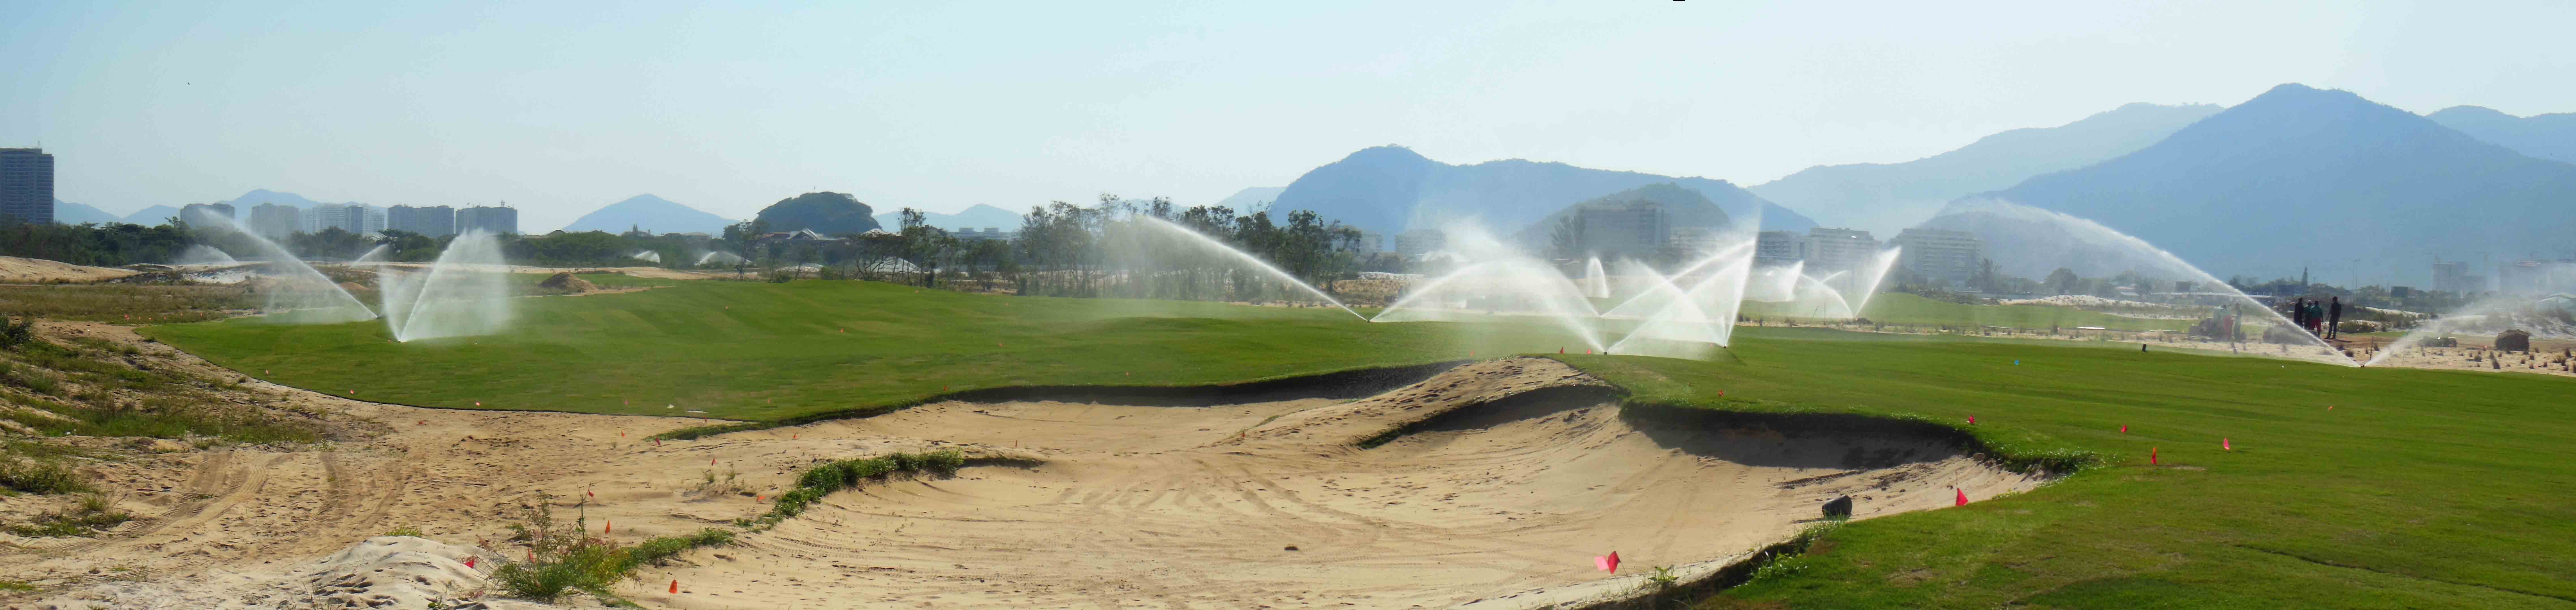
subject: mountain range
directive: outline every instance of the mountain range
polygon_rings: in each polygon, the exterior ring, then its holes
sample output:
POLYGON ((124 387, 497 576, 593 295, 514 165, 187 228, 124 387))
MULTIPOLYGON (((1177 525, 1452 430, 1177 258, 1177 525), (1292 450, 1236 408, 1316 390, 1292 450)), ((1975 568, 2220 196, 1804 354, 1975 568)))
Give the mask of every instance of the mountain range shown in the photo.
MULTIPOLYGON (((985 204, 977 204, 955 213, 924 212, 924 221, 927 226, 950 230, 996 228, 1005 231, 1017 231, 1022 224, 1022 216, 1001 208, 985 204)), ((874 215, 874 219, 888 231, 901 229, 900 210, 874 215)))
POLYGON ((717 215, 666 200, 650 194, 641 194, 600 208, 582 216, 562 228, 567 232, 602 231, 619 234, 635 228, 656 234, 701 232, 713 235, 722 233, 724 227, 735 222, 717 215))
MULTIPOLYGON (((2135 236, 2216 274, 2252 273, 2267 277, 2294 277, 2305 267, 2345 269, 2356 259, 2375 262, 2371 269, 2396 268, 2398 283, 2421 286, 2436 255, 2448 260, 2475 259, 2481 252, 2506 257, 2565 252, 2576 232, 2576 165, 2536 158, 2445 126, 2429 118, 2371 102, 2352 93, 2287 83, 2179 130, 2150 146, 2094 165, 2034 177, 2014 187, 1960 198, 1924 226, 1979 231, 2006 273, 2038 278, 2053 257, 2028 255, 2031 248, 2064 244, 2064 232, 2016 221, 1982 209, 1993 200, 2083 217, 2135 236)), ((2120 269, 2075 269, 2080 274, 2108 274, 2120 269)))
POLYGON ((1767 200, 1815 216, 1834 226, 1865 229, 1885 235, 1931 218, 1950 201, 1969 194, 2008 188, 2034 176, 2091 165, 2147 147, 2190 124, 2225 109, 2217 105, 2161 105, 2133 103, 2057 127, 2016 129, 1992 134, 1955 150, 1913 161, 1885 164, 1868 163, 1814 167, 1747 189, 1767 200))
POLYGON ((1252 187, 1243 189, 1211 205, 1231 208, 1239 213, 1262 207, 1277 199, 1287 189, 1284 187, 1252 187))
POLYGON ((2531 157, 2576 164, 2576 113, 2561 113, 2519 117, 2479 106, 2454 106, 2426 116, 2433 121, 2485 141, 2504 146, 2531 157))
POLYGON ((56 198, 54 202, 54 220, 60 224, 82 224, 86 223, 105 224, 120 222, 118 216, 88 205, 66 202, 56 198))
POLYGON ((1817 222, 1725 181, 1696 177, 1680 178, 1635 172, 1582 168, 1562 163, 1504 160, 1458 166, 1431 160, 1403 147, 1390 145, 1365 149, 1301 175, 1275 197, 1270 211, 1310 210, 1352 226, 1391 234, 1409 229, 1438 228, 1454 221, 1472 221, 1500 234, 1514 233, 1569 205, 1649 184, 1669 183, 1698 192, 1736 219, 1759 218, 1763 229, 1806 230, 1817 222))

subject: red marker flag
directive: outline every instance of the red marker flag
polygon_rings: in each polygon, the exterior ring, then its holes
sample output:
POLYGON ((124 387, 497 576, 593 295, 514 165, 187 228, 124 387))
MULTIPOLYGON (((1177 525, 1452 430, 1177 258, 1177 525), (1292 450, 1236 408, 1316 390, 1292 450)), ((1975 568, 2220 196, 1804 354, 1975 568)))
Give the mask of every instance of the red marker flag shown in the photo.
POLYGON ((1618 554, 1614 551, 1609 554, 1604 556, 1596 556, 1596 565, 1597 569, 1607 572, 1615 572, 1620 561, 1618 554))
POLYGON ((2128 432, 2128 428, 2125 424, 2119 427, 2119 432, 2124 434, 2128 432))
POLYGON ((473 557, 467 557, 462 565, 470 569, 475 567, 477 558, 473 557))
POLYGON ((1969 503, 1969 501, 1962 490, 1954 488, 1957 494, 1954 506, 1963 506, 1969 503))
POLYGON ((669 588, 669 592, 673 594, 679 593, 679 589, 676 580, 672 580, 669 588))

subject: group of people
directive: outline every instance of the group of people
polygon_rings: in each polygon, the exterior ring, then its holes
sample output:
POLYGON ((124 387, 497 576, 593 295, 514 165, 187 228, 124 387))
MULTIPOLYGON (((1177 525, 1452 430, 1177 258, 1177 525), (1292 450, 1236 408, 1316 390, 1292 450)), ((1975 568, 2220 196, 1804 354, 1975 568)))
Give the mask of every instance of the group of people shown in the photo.
POLYGON ((2294 324, 2316 336, 2329 339, 2336 338, 2342 308, 2339 297, 2330 297, 2329 301, 2321 302, 2302 298, 2294 300, 2291 304, 2289 313, 2294 324))

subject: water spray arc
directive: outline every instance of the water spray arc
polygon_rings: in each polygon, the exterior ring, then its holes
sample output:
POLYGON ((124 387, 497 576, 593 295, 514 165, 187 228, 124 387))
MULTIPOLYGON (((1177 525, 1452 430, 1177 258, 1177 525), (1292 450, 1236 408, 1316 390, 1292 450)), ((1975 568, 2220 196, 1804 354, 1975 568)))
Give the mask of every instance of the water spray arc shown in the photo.
POLYGON ((1182 237, 1194 243, 1222 253, 1235 260, 1261 270, 1274 277, 1297 287, 1363 320, 1369 319, 1333 297, 1259 258, 1231 247, 1213 238, 1177 224, 1159 218, 1139 215, 1140 226, 1151 227, 1182 237))
POLYGON ((508 269, 497 237, 476 229, 455 238, 427 270, 403 272, 387 269, 379 282, 384 288, 384 309, 389 331, 398 343, 423 339, 494 334, 503 330, 513 318, 508 269))
POLYGON ((231 219, 223 216, 199 213, 189 219, 193 225, 219 230, 244 241, 258 250, 259 257, 267 262, 267 274, 278 284, 267 291, 267 303, 263 309, 272 313, 271 320, 294 323, 340 323, 374 319, 376 314, 339 285, 274 242, 244 229, 231 219))

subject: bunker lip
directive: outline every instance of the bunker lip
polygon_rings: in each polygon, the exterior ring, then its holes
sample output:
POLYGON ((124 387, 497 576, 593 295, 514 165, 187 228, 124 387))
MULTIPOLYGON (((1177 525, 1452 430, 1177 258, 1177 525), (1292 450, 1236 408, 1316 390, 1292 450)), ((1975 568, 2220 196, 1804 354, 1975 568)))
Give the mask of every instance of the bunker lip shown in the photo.
MULTIPOLYGON (((2035 488, 2049 476, 2013 473, 1976 456, 1973 437, 1937 424, 1837 416, 1667 412, 1620 403, 1622 391, 1552 359, 1516 358, 1468 364, 1360 399, 1308 398, 1237 404, 1192 399, 1185 408, 1047 401, 939 402, 871 417, 706 437, 718 445, 762 438, 883 438, 876 446, 945 446, 1022 459, 1008 468, 967 467, 954 478, 897 481, 829 496, 717 557, 705 550, 640 575, 649 581, 833 583, 824 587, 746 586, 721 598, 687 597, 693 607, 772 607, 831 599, 860 604, 927 598, 968 605, 1188 603, 1241 606, 1287 602, 1512 607, 1624 600, 1635 572, 1656 565, 1688 566, 1685 577, 1705 577, 1788 538, 1833 497, 1859 497, 1858 519, 1949 506, 1955 489, 1979 498, 2035 488), (1592 571, 1590 556, 1616 550, 1630 562, 1620 577, 1592 571)), ((1248 396, 1297 396, 1282 384, 1248 396)), ((635 601, 684 603, 647 592, 635 601)))

